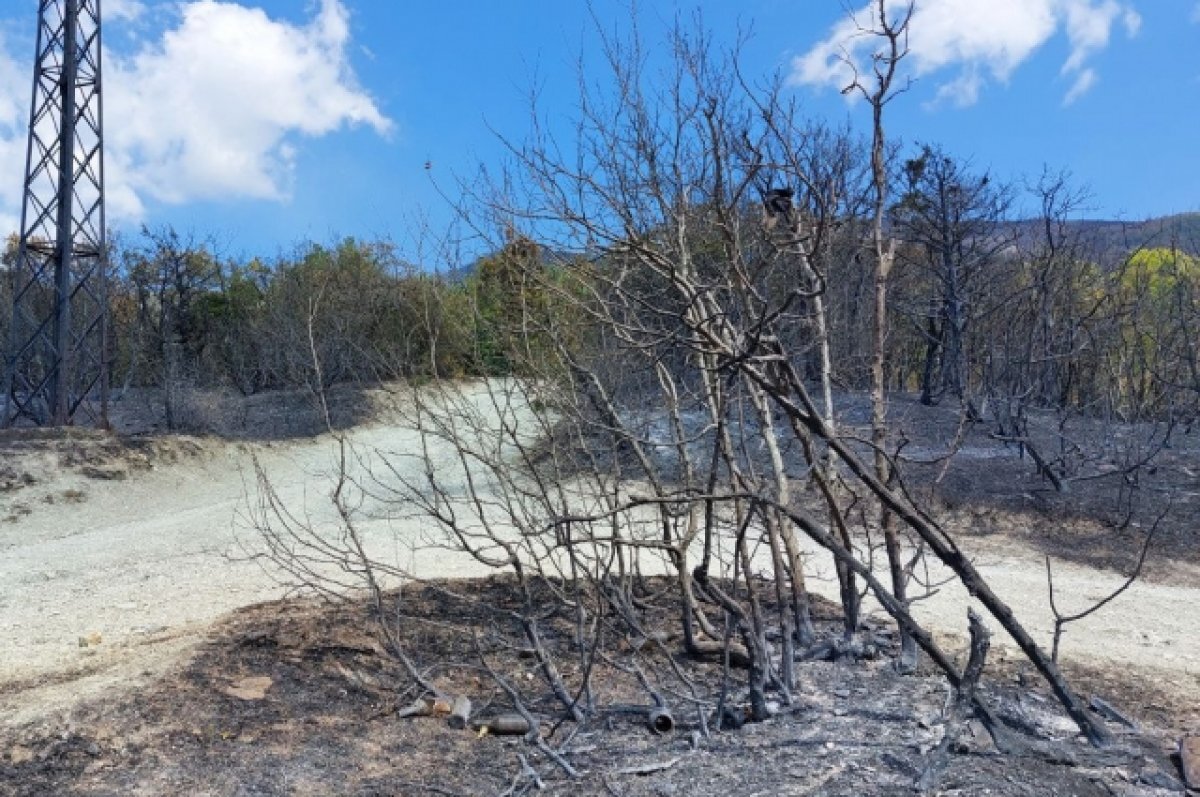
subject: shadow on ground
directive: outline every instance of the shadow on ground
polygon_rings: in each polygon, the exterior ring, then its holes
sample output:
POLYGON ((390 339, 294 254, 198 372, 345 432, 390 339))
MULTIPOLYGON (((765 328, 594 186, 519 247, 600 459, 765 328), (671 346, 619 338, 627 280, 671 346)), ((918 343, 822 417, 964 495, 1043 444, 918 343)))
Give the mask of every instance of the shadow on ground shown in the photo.
POLYGON ((254 441, 283 440, 312 437, 328 431, 347 429, 371 420, 375 413, 371 386, 349 383, 332 386, 322 396, 310 390, 271 390, 247 396, 230 389, 195 389, 183 391, 174 399, 169 422, 163 391, 146 389, 127 391, 112 403, 110 419, 114 431, 122 435, 138 435, 172 433, 214 436, 227 439, 254 441))

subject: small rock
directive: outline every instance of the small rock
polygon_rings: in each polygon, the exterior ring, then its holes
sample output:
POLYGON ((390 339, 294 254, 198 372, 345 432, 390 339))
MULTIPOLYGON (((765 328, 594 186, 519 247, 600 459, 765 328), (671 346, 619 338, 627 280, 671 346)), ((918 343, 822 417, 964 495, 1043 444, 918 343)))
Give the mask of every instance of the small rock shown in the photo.
POLYGON ((971 720, 968 725, 968 729, 971 740, 969 746, 972 752, 983 754, 992 754, 997 752, 993 739, 990 733, 982 722, 977 720, 971 720))
POLYGON ((245 701, 257 701, 265 699, 266 694, 273 684, 273 680, 265 675, 258 677, 246 677, 232 682, 220 690, 223 694, 245 701))
POLYGON ((81 648, 88 648, 97 646, 101 644, 103 640, 102 635, 98 632, 95 632, 78 638, 78 646, 81 648))
POLYGON ((99 480, 124 480, 128 477, 128 473, 124 470, 119 468, 102 468, 91 466, 86 466, 81 469, 81 473, 86 477, 99 480))
POLYGON ((1200 789, 1200 736, 1186 736, 1181 739, 1180 746, 1180 756, 1182 769, 1187 786, 1192 789, 1200 789))
POLYGON ((15 766, 27 763, 34 759, 34 752, 24 747, 16 746, 9 751, 9 760, 11 764, 15 766))

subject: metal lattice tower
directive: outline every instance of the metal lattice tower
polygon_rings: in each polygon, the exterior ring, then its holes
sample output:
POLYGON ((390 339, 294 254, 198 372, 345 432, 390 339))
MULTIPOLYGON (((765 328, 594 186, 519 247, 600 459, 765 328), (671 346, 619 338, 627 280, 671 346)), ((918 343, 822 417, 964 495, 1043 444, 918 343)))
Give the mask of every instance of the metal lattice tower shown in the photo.
POLYGON ((82 422, 107 426, 107 335, 106 258, 101 81, 101 0, 40 0, 36 54, 19 244, 13 272, 13 318, 4 370, 4 402, 0 425, 64 425, 82 422))

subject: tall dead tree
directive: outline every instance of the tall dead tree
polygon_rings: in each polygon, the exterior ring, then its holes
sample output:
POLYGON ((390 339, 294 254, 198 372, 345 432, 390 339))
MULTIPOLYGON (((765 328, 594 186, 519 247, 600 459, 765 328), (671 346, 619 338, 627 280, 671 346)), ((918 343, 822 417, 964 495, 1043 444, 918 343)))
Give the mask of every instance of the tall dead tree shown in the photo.
POLYGON ((981 415, 973 397, 980 381, 974 365, 981 359, 974 337, 976 322, 997 310, 1009 299, 1007 281, 998 274, 1001 251, 1012 247, 1012 236, 1000 233, 1009 200, 1007 190, 986 174, 972 174, 967 164, 960 163, 936 147, 925 145, 917 156, 904 162, 901 199, 890 209, 896 235, 904 242, 901 259, 909 269, 909 291, 920 285, 927 297, 912 296, 911 302, 919 307, 923 297, 925 308, 909 307, 914 327, 923 334, 924 353, 920 381, 920 401, 932 405, 948 394, 958 400, 972 419, 981 415))
MULTIPOLYGON (((889 430, 887 415, 887 375, 885 370, 887 347, 889 282, 895 258, 896 240, 888 236, 884 228, 891 184, 887 155, 887 140, 884 125, 884 112, 888 104, 905 89, 896 85, 900 64, 908 53, 909 24, 915 7, 911 2, 896 18, 889 18, 887 0, 877 0, 871 7, 872 18, 867 26, 860 26, 860 33, 877 38, 879 43, 871 52, 870 72, 865 76, 851 58, 845 59, 855 76, 844 92, 857 92, 870 105, 872 119, 871 171, 872 205, 871 244, 874 258, 871 381, 872 433, 875 473, 881 484, 892 484, 892 462, 888 452, 889 430)), ((890 508, 883 502, 879 512, 879 524, 883 532, 894 593, 901 603, 906 602, 909 577, 899 535, 890 508)), ((910 671, 916 667, 917 651, 914 639, 902 628, 903 653, 897 665, 903 670, 910 671)))

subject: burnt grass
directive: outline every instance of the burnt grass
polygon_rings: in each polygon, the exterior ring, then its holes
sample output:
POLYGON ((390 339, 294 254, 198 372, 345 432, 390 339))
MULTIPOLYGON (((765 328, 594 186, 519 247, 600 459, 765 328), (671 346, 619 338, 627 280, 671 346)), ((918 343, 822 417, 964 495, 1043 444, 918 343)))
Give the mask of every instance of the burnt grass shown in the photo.
MULTIPOLYGON (((954 401, 926 407, 910 394, 889 395, 889 419, 897 441, 903 440, 898 460, 906 487, 915 498, 936 512, 955 533, 984 536, 999 534, 1022 541, 1055 558, 1125 573, 1132 571, 1149 530, 1155 532, 1143 575, 1154 579, 1169 570, 1169 562, 1200 563, 1200 424, 1169 426, 1163 423, 1103 423, 1093 418, 1077 417, 1064 424, 1049 412, 1031 412, 1029 436, 1063 477, 1065 488, 1060 493, 1021 446, 1000 439, 994 418, 968 423, 955 448, 962 416, 954 401)), ((843 425, 865 439, 868 435, 869 403, 865 394, 847 393, 838 396, 843 425)))
MULTIPOLYGON (((79 706, 68 715, 0 733, 0 795, 628 795, 910 795, 945 732, 946 684, 928 667, 903 677, 891 668, 891 634, 881 625, 864 628, 878 654, 853 660, 800 662, 792 702, 767 721, 718 732, 710 720, 723 678, 722 663, 683 656, 669 583, 646 582, 639 600, 649 638, 631 638, 601 622, 602 658, 593 667, 596 716, 578 724, 566 721, 523 643, 511 612, 521 609, 519 592, 508 578, 409 585, 398 599, 397 627, 422 673, 448 694, 469 696, 477 719, 512 710, 512 703, 481 661, 515 687, 540 723, 541 737, 580 773, 575 780, 528 740, 452 729, 443 717, 397 717, 421 692, 372 634, 376 617, 365 603, 324 604, 306 598, 263 604, 234 613, 217 628, 191 661, 150 688, 79 706), (642 708, 651 702, 634 677, 611 663, 628 661, 636 659, 675 713, 676 729, 662 736, 649 731, 642 708)), ((1112 724, 1117 740, 1110 750, 1089 748, 1042 687, 1017 665, 993 653, 982 694, 1030 745, 1026 754, 1000 755, 977 724, 962 729, 932 793, 975 795, 1150 795, 1182 792, 1169 750, 1177 729, 1198 719, 1178 712, 1147 714, 1142 707, 1178 705, 1178 696, 1158 696, 1125 674, 1076 671, 1075 684, 1086 696, 1092 688, 1139 723, 1139 733, 1112 724)), ((534 604, 547 607, 539 628, 568 685, 577 686, 582 664, 573 652, 574 614, 558 607, 548 586, 534 604)), ((835 607, 818 603, 818 625, 823 634, 838 635, 835 607)), ((744 673, 733 670, 729 682, 729 704, 742 709, 744 673)))

